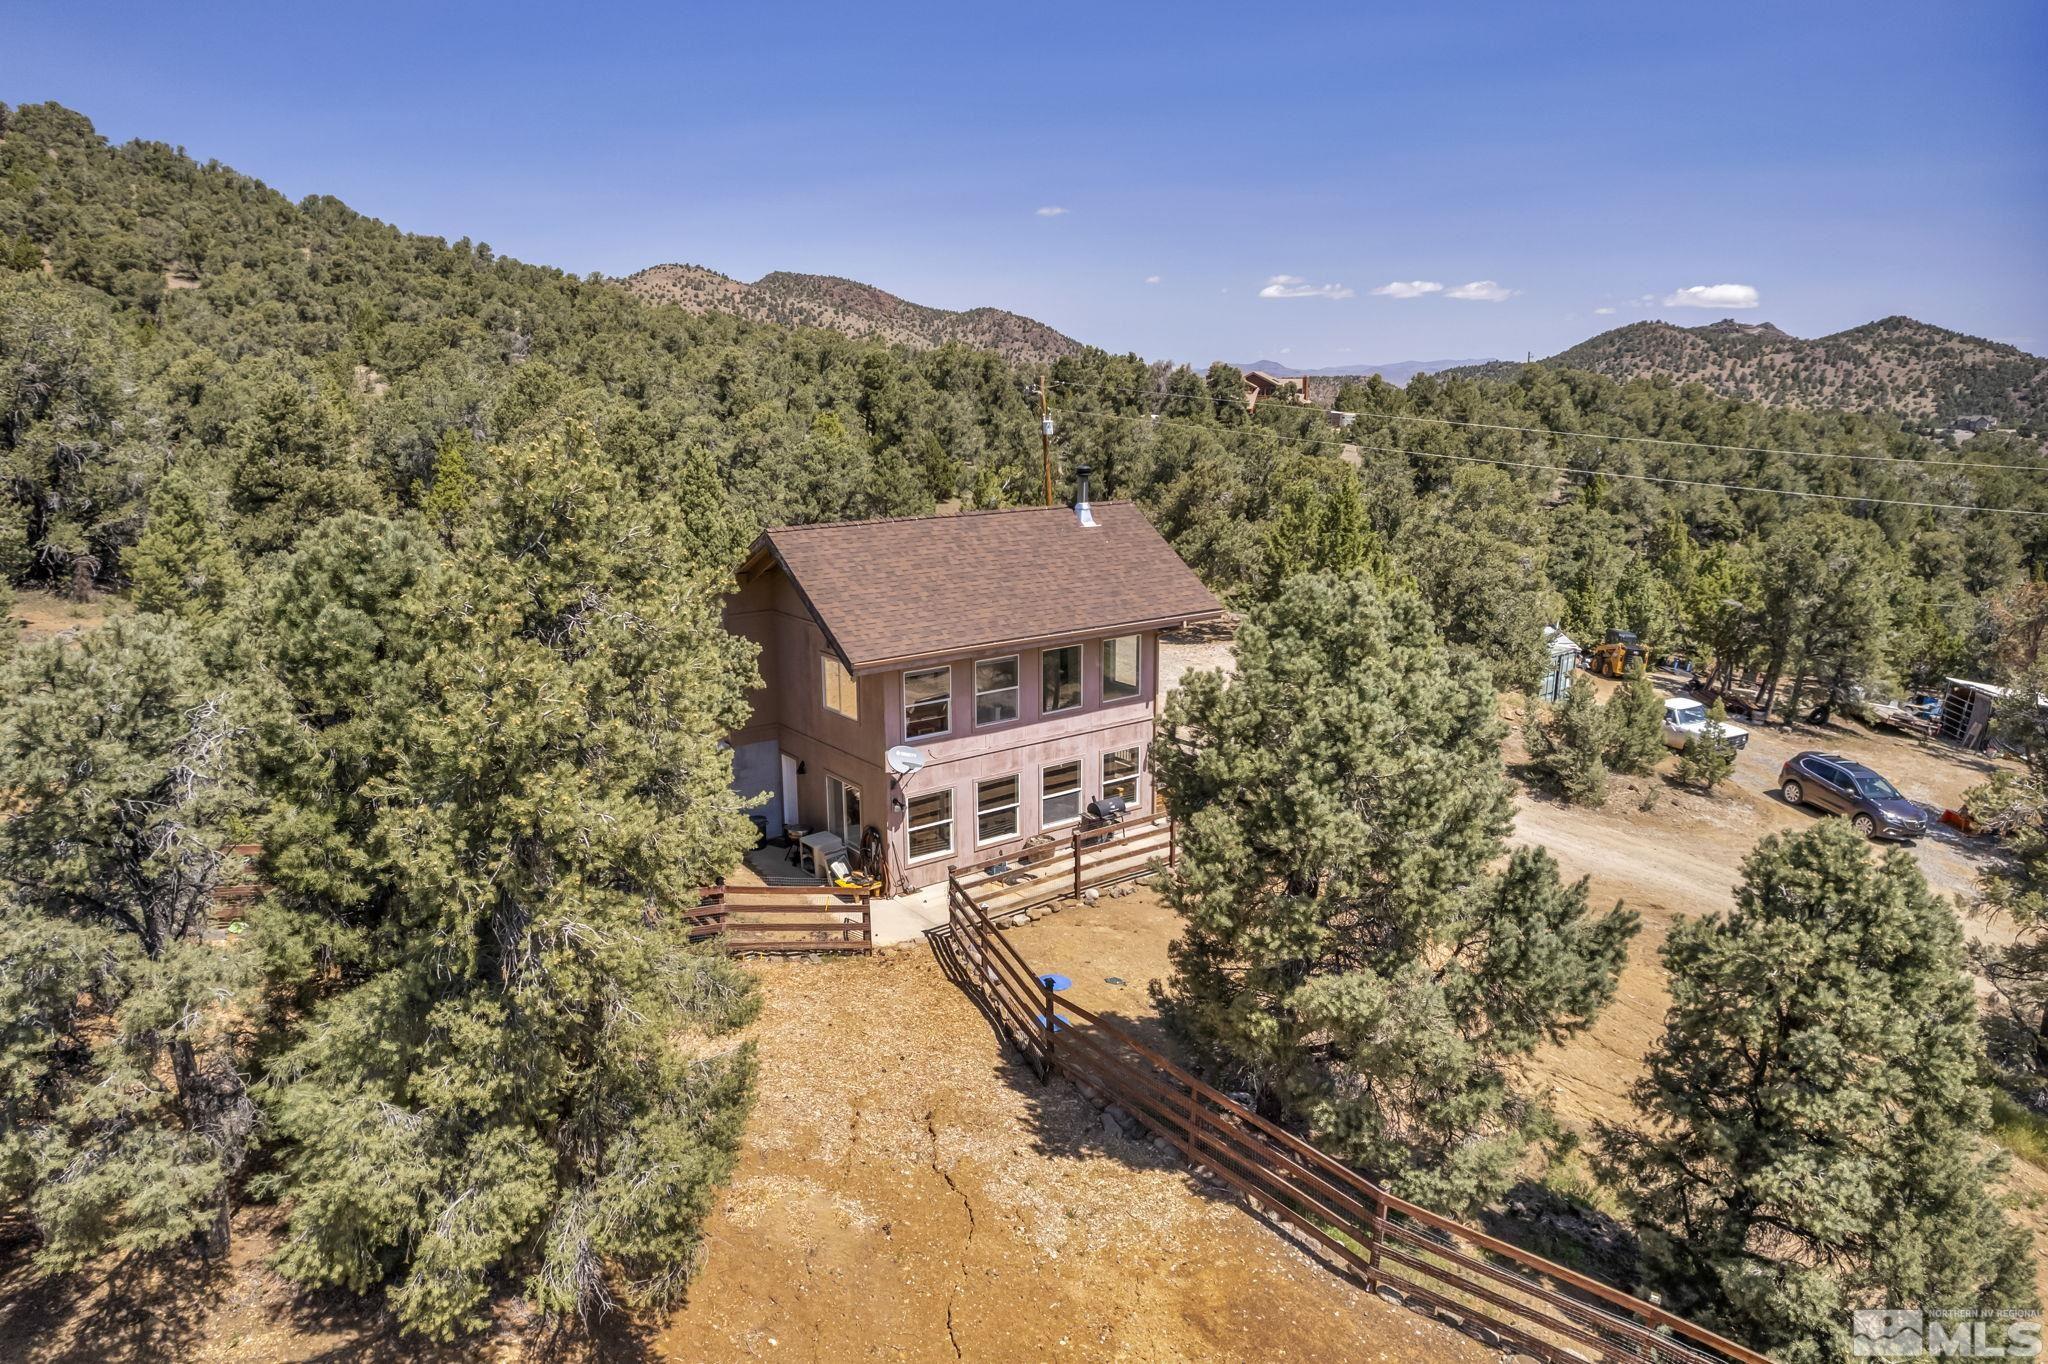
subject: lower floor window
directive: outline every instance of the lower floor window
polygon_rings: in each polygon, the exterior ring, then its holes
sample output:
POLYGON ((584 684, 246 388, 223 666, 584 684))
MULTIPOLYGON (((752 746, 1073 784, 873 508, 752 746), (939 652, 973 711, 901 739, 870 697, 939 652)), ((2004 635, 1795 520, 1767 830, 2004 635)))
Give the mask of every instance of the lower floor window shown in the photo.
POLYGON ((1077 760, 1044 767, 1042 774, 1041 799, 1041 828, 1077 821, 1081 814, 1081 764, 1077 760))
POLYGON ((951 791, 940 791, 912 797, 908 803, 907 818, 909 858, 916 860, 948 853, 953 849, 953 799, 951 791))
POLYGON ((1134 748, 1108 751, 1102 755, 1102 793, 1104 797, 1121 797, 1129 808, 1135 809, 1138 801, 1140 758, 1140 749, 1134 748))
POLYGON ((977 843, 988 844, 1014 837, 1018 834, 1019 779, 1014 775, 977 783, 976 789, 977 843))

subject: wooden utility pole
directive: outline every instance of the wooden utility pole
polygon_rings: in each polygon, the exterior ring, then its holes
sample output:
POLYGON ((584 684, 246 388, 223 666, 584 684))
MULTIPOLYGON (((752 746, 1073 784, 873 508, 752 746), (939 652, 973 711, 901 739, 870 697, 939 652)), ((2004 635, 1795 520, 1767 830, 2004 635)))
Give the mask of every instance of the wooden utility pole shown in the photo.
POLYGON ((1047 395, 1049 384, 1049 375, 1042 370, 1038 390, 1038 401, 1044 475, 1044 503, 1047 507, 1054 506, 1050 449, 1050 439, 1052 424, 1047 411, 1047 395))

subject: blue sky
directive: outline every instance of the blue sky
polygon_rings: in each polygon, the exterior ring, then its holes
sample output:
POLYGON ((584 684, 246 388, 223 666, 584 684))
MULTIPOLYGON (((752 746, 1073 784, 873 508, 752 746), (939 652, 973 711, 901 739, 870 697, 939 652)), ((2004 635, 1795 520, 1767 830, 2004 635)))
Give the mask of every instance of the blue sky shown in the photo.
POLYGON ((410 230, 489 241, 502 254, 618 275, 658 261, 694 261, 746 280, 776 268, 847 275, 937 307, 1010 307, 1105 348, 1187 360, 1276 358, 1300 366, 1550 352, 1624 321, 1656 316, 1696 324, 1730 314, 1813 336, 1897 312, 2048 353, 2048 5, 2035 0, 1662 5, 1553 3, 1151 7, 598 4, 204 5, 172 18, 162 6, 11 0, 0 33, 0 101, 57 100, 86 112, 110 138, 158 138, 256 175, 294 197, 324 192, 410 230))

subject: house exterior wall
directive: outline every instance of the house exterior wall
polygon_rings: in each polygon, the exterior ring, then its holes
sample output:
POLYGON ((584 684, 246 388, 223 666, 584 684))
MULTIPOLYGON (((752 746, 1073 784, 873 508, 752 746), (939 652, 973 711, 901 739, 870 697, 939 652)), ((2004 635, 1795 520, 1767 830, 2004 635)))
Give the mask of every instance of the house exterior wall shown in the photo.
MULTIPOLYGON (((774 569, 741 587, 726 603, 727 628, 757 643, 762 685, 750 692, 751 718, 729 741, 746 759, 747 795, 762 789, 759 774, 770 769, 770 751, 796 759, 799 823, 813 829, 826 826, 826 777, 835 776, 859 789, 862 823, 886 830, 891 892, 942 882, 951 866, 977 865, 1014 855, 1025 841, 1041 832, 1042 768, 1071 760, 1080 761, 1081 806, 1101 795, 1103 754, 1136 747, 1140 766, 1138 805, 1147 807, 1153 798, 1149 758, 1159 674, 1157 635, 1146 631, 1079 636, 1040 648, 983 652, 920 664, 909 672, 945 666, 950 672, 950 727, 945 735, 905 739, 903 669, 857 675, 858 720, 838 715, 824 706, 821 658, 829 653, 825 636, 785 574, 774 569), (1019 662, 1019 717, 985 728, 975 725, 975 663, 1015 655, 1019 662), (939 790, 953 793, 953 838, 949 852, 913 861, 908 856, 907 806, 914 797, 939 790), (976 783, 1014 774, 1019 778, 1018 829, 1015 836, 977 847, 976 783), (1082 705, 1049 715, 1042 712, 1042 660, 1047 650, 1069 644, 1082 647, 1082 705), (1134 634, 1139 638, 1139 682, 1136 696, 1105 702, 1102 690, 1102 640, 1134 634), (884 752, 901 743, 921 750, 927 763, 920 771, 892 782, 884 766, 884 752)), ((780 763, 775 762, 775 796, 771 830, 779 829, 780 763)))
POLYGON ((904 809, 889 805, 887 832, 892 861, 892 886, 915 888, 944 880, 949 867, 983 864, 1013 856, 1025 841, 1041 832, 1042 768, 1067 761, 1081 760, 1081 806, 1102 794, 1101 755, 1130 747, 1140 751, 1139 807, 1147 806, 1153 797, 1148 749, 1155 727, 1158 660, 1156 633, 1139 633, 1140 676, 1137 696, 1105 703, 1102 695, 1101 640, 1117 635, 1078 636, 1067 642, 1082 645, 1082 706, 1046 716, 1040 709, 1043 648, 985 653, 919 667, 950 666, 952 729, 944 736, 905 740, 902 672, 886 673, 882 719, 888 746, 905 743, 924 752, 926 766, 899 780, 897 791, 904 809), (1020 657, 1020 714, 1016 720, 985 728, 974 726, 974 663, 1013 653, 1020 657), (908 855, 907 806, 913 797, 937 791, 952 792, 954 819, 951 851, 914 861, 908 855), (1020 777, 1017 835, 983 846, 976 841, 976 783, 1014 774, 1020 777))
MULTIPOLYGON (((799 765, 797 801, 799 822, 810 829, 825 827, 827 776, 836 776, 860 790, 863 822, 878 824, 887 799, 880 722, 884 683, 880 676, 856 678, 858 718, 848 718, 825 708, 821 660, 828 652, 825 637, 785 575, 776 570, 747 583, 726 602, 726 628, 756 643, 761 685, 749 691, 750 716, 743 729, 728 738, 735 750, 759 754, 758 744, 772 743, 777 753, 794 758, 799 765)), ((773 790, 778 808, 770 829, 780 830, 781 776, 778 763, 773 790)), ((759 771, 762 759, 750 756, 749 774, 759 771)), ((760 787, 751 781, 743 793, 754 794, 760 787)))

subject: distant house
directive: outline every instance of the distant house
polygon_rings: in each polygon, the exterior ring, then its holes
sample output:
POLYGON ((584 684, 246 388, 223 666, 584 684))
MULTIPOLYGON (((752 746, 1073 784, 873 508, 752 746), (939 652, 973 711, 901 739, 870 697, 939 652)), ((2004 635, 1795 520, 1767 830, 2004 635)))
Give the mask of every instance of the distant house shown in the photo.
POLYGON ((1275 398, 1290 402, 1306 402, 1307 378, 1280 378, 1262 371, 1253 370, 1243 373, 1247 410, 1255 410, 1259 400, 1275 398))
POLYGON ((1995 429, 1999 424, 1997 418, 1987 415, 1970 415, 1956 417, 1950 424, 1950 429, 1956 431, 1965 431, 1973 434, 1995 429))
POLYGON ((1121 502, 1088 505, 1085 470, 1078 505, 777 528, 764 532, 751 549, 726 608, 727 627, 759 644, 762 686, 750 696, 752 714, 732 742, 737 791, 772 795, 764 814, 770 837, 790 827, 830 831, 856 847, 870 829, 884 845, 889 894, 942 881, 950 866, 987 863, 1016 853, 1027 838, 1079 825, 1091 800, 1115 796, 1135 810, 1152 807, 1147 750, 1154 733, 1159 631, 1220 615, 1222 607, 1133 505, 1121 502))

